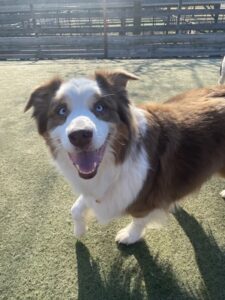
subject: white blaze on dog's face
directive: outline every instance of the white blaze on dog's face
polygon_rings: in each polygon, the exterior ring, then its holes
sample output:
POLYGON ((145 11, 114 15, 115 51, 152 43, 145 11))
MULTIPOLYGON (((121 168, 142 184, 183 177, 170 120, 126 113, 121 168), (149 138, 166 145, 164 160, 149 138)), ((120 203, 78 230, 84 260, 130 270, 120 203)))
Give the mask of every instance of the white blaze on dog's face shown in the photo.
POLYGON ((81 177, 86 178, 92 178, 97 172, 99 165, 102 161, 106 146, 107 139, 110 132, 110 122, 103 121, 101 118, 105 113, 106 108, 101 104, 100 100, 102 93, 96 81, 88 79, 76 79, 62 84, 56 93, 54 101, 59 103, 56 109, 56 114, 64 120, 64 122, 49 131, 50 136, 56 143, 58 142, 68 154, 72 162, 77 169, 81 177))
POLYGON ((118 71, 113 73, 101 72, 97 72, 94 79, 85 79, 87 78, 74 79, 67 82, 63 82, 57 79, 39 88, 33 92, 25 110, 33 106, 34 110, 33 116, 36 118, 39 132, 46 140, 52 151, 57 157, 57 149, 65 151, 81 178, 88 179, 92 178, 96 175, 99 166, 104 157, 105 152, 107 147, 114 153, 116 162, 123 161, 125 157, 135 125, 130 112, 130 104, 126 94, 126 84, 129 79, 137 80, 137 77, 124 71, 118 71))

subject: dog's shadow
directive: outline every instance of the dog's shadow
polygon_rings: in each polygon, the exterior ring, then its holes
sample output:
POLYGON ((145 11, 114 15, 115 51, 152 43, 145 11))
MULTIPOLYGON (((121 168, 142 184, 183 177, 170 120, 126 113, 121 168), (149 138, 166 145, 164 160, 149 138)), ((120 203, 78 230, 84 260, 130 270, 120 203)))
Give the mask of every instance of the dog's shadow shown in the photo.
POLYGON ((181 207, 174 215, 180 225, 183 229, 190 241, 194 249, 197 263, 203 282, 202 287, 198 290, 191 288, 181 286, 171 268, 159 262, 158 258, 152 256, 146 243, 143 241, 131 246, 117 246, 121 251, 117 258, 111 266, 109 273, 106 277, 101 272, 100 264, 92 258, 88 249, 82 242, 76 242, 76 252, 78 268, 78 285, 79 291, 78 300, 87 300, 136 299, 149 299, 156 300, 177 299, 181 300, 188 299, 225 299, 225 253, 219 248, 212 235, 208 235, 197 221, 184 210, 181 207), (127 259, 132 256, 137 263, 128 267, 123 267, 127 259))
POLYGON ((119 246, 121 253, 112 265, 109 273, 106 277, 101 274, 99 263, 94 261, 85 245, 80 242, 76 242, 76 250, 78 269, 78 285, 79 291, 78 300, 105 300, 118 299, 122 300, 131 299, 139 300, 144 299, 155 299, 159 300, 174 299, 197 299, 183 287, 180 286, 175 276, 170 267, 159 263, 157 257, 153 257, 150 253, 147 244, 143 241, 131 246, 119 246), (127 258, 132 256, 135 258, 136 262, 133 266, 124 267, 127 258))
POLYGON ((195 252, 195 256, 197 265, 203 281, 203 287, 201 293, 202 299, 225 299, 225 252, 219 248, 212 234, 213 233, 206 233, 202 226, 198 223, 194 217, 190 215, 183 209, 179 208, 174 215, 176 219, 182 228, 189 239, 192 245, 195 252))

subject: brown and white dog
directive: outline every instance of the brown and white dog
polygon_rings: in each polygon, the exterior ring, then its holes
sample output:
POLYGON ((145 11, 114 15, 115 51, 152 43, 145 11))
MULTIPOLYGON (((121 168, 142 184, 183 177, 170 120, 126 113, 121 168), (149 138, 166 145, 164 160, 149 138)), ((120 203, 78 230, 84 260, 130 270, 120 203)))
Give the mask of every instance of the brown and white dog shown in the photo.
MULTIPOLYGON (((129 213, 133 218, 131 223, 117 234, 116 241, 120 243, 130 244, 139 240, 143 235, 147 225, 165 217, 173 204, 198 188, 213 175, 217 173, 225 177, 225 87, 218 87, 210 89, 199 89, 187 92, 172 98, 163 104, 149 103, 136 106, 129 100, 126 89, 128 80, 137 80, 136 76, 125 71, 108 72, 104 71, 97 71, 93 79, 79 78, 64 82, 59 79, 55 79, 37 88, 32 94, 26 107, 25 112, 33 106, 33 115, 37 123, 38 130, 45 140, 57 165, 76 192, 80 192, 80 197, 76 201, 72 208, 75 235, 80 236, 86 232, 86 210, 91 209, 100 223, 106 223, 116 217, 129 213)), ((225 198, 225 190, 220 194, 225 198)))

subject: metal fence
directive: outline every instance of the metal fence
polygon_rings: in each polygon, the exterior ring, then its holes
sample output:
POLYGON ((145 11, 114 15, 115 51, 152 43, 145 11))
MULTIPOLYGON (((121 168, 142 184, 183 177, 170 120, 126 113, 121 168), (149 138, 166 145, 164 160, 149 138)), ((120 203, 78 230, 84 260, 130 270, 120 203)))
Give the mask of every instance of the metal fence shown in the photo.
POLYGON ((48 2, 27 0, 0 0, 0 59, 41 59, 64 58, 153 58, 176 57, 199 57, 220 56, 225 54, 225 6, 222 1, 180 1, 173 0, 169 1, 127 0, 120 2, 105 0, 101 1, 73 0, 58 1, 48 0, 48 2))

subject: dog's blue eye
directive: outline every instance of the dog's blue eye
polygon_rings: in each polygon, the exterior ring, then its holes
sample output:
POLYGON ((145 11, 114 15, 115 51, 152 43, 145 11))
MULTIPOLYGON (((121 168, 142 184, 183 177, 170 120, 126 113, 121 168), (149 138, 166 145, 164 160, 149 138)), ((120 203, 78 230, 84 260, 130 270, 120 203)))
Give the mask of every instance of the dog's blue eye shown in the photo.
POLYGON ((97 104, 95 109, 96 109, 97 112, 102 112, 104 109, 102 105, 101 104, 97 104))
POLYGON ((64 106, 60 107, 59 107, 57 111, 57 114, 60 116, 65 116, 67 112, 67 108, 64 106))

